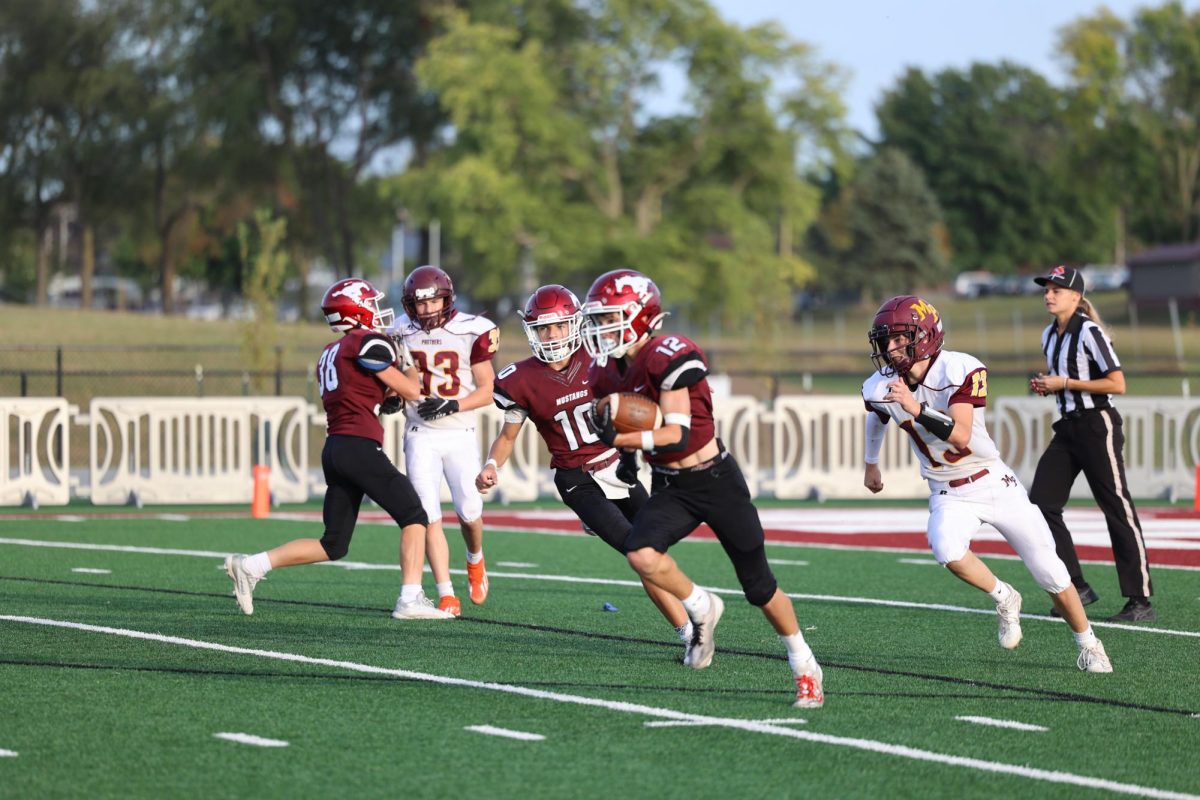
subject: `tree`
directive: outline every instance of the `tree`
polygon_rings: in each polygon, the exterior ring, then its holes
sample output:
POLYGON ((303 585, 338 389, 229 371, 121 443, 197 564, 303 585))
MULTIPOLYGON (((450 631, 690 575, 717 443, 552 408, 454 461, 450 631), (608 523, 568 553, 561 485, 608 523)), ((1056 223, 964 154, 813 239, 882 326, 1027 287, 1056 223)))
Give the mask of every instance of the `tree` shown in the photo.
POLYGON ((535 253, 540 279, 583 284, 605 269, 631 265, 651 273, 674 302, 739 318, 758 314, 769 320, 791 301, 787 290, 763 294, 760 285, 797 286, 812 273, 791 244, 817 214, 817 192, 797 171, 800 152, 832 153, 840 113, 827 84, 832 74, 772 24, 743 30, 723 22, 707 4, 672 0, 587 5, 527 3, 507 12, 496 3, 478 3, 473 14, 450 12, 417 69, 422 85, 439 98, 451 125, 423 163, 393 184, 396 195, 429 216, 439 216, 472 273, 472 293, 485 298, 501 297, 523 284, 518 264, 535 253), (682 109, 671 116, 652 116, 644 104, 666 64, 678 67, 688 79, 682 109), (788 72, 796 90, 784 94, 775 83, 788 72))
POLYGON ((1068 62, 1074 113, 1071 118, 1078 136, 1103 165, 1098 173, 1107 194, 1117 198, 1145 240, 1192 239, 1200 229, 1200 10, 1189 14, 1178 1, 1138 10, 1130 22, 1122 21, 1104 9, 1069 26, 1060 34, 1060 43, 1068 62))
POLYGON ((820 284, 830 291, 857 291, 877 300, 941 282, 949 277, 948 243, 941 210, 920 169, 902 151, 885 147, 867 160, 850 183, 823 216, 816 239, 824 256, 820 284))
POLYGON ((1111 242, 1110 230, 1088 192, 1068 169, 1070 134, 1060 110, 1063 95, 1039 75, 1021 66, 974 64, 966 71, 947 69, 930 78, 917 69, 909 69, 878 107, 882 146, 896 147, 906 153, 923 171, 945 214, 956 267, 1012 272, 1017 266, 1055 264, 1067 255, 1085 259, 1109 249, 1096 242, 1111 242))

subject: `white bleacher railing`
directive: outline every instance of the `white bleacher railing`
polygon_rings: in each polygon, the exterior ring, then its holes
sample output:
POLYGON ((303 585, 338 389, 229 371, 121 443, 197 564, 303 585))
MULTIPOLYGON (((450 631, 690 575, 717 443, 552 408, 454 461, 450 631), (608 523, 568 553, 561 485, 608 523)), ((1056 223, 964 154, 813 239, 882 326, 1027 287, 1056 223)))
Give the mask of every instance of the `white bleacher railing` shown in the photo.
MULTIPOLYGON (((1126 443, 1124 451, 1127 481, 1134 497, 1163 497, 1171 499, 1194 496, 1196 468, 1200 461, 1200 399, 1153 397, 1119 397, 1115 404, 1122 418, 1126 443)), ((1006 462, 1012 467, 1026 487, 1031 486, 1038 460, 1053 436, 1052 424, 1059 417, 1053 401, 1045 398, 1000 398, 990 422, 997 443, 1006 462)), ((1073 496, 1088 497, 1091 492, 1082 474, 1074 483, 1073 496)))
POLYGON ((69 459, 69 421, 75 410, 62 398, 0 398, 0 505, 66 505, 70 496, 69 459))
MULTIPOLYGON (((0 399, 4 425, 0 432, 0 504, 67 504, 73 488, 96 504, 151 503, 248 503, 253 493, 252 467, 260 463, 270 467, 270 489, 275 502, 299 502, 324 491, 318 463, 310 469, 309 436, 323 436, 324 415, 299 397, 151 398, 147 397, 95 398, 84 416, 59 398, 0 399), (71 476, 69 422, 88 426, 86 473, 71 476)), ((750 396, 717 397, 714 407, 717 433, 742 466, 751 494, 786 499, 871 497, 862 486, 863 408, 860 398, 785 395, 770 406, 750 396)), ((1200 452, 1200 400, 1181 398, 1121 398, 1118 405, 1125 420, 1127 476, 1134 497, 1192 498, 1200 452)), ((1001 398, 985 413, 1003 456, 1027 487, 1050 436, 1055 413, 1052 403, 1040 398, 1001 398)), ((524 425, 490 501, 511 502, 555 496, 545 450, 532 423, 524 425)), ((927 493, 905 433, 891 425, 881 455, 885 498, 924 497, 927 493)), ((476 439, 482 458, 503 424, 503 414, 495 407, 480 408, 476 439)), ((403 416, 384 417, 385 451, 403 470, 403 416)), ((1075 493, 1087 495, 1086 480, 1076 481, 1075 493)))
POLYGON ((96 504, 250 502, 253 493, 252 468, 256 463, 270 466, 270 490, 276 501, 301 502, 309 498, 308 452, 309 406, 301 397, 227 397, 193 398, 99 397, 93 399, 88 412, 90 485, 91 501, 96 504))

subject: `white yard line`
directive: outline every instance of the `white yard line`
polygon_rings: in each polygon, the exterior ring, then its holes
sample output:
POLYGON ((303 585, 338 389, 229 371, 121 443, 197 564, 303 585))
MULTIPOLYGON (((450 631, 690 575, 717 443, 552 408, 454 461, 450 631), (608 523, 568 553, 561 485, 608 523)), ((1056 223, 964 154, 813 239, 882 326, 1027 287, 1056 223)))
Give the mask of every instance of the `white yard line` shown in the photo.
POLYGON ((640 704, 553 692, 516 685, 472 680, 285 652, 256 649, 146 632, 60 620, 0 614, 0 621, 90 632, 211 651, 342 669, 354 672, 391 676, 439 685, 498 692, 535 699, 670 720, 696 722, 755 733, 797 739, 815 743, 864 751, 901 759, 934 763, 968 770, 1011 775, 1037 781, 1083 787, 1160 800, 1200 800, 1200 795, 1196 795, 1058 771, 959 756, 867 739, 830 735, 759 722, 694 714, 640 704))
POLYGON ((1050 729, 1042 726, 1014 721, 977 716, 955 716, 956 720, 980 725, 1034 732, 1045 732, 1050 729))
POLYGON ((800 560, 792 560, 769 558, 768 561, 772 564, 792 566, 808 566, 811 562, 800 560))
MULTIPOLYGON (((0 545, 24 546, 138 554, 200 557, 223 561, 229 552, 96 544, 47 540, 0 538, 0 545)), ((994 608, 960 607, 955 605, 881 599, 877 598, 798 593, 787 593, 788 597, 798 600, 817 602, 850 603, 873 606, 965 613, 991 616, 995 614, 994 608)), ((576 576, 536 573, 498 572, 489 570, 489 577, 602 586, 642 588, 640 581, 624 579, 588 578, 576 576)), ((1111 628, 1151 635, 1161 635, 1200 638, 1200 631, 1190 631, 1148 627, 1131 624, 1092 621, 1093 628, 1111 628)), ((354 570, 387 571, 400 571, 399 564, 381 564, 341 560, 334 562, 325 562, 316 566, 354 570)), ((1047 621, 1057 624, 1065 624, 1064 620, 1046 615, 1022 614, 1023 619, 1047 621)), ((741 589, 705 586, 715 593, 737 597, 742 595, 741 589)), ((450 569, 452 575, 466 575, 465 570, 450 569)))
POLYGON ((0 757, 17 757, 18 753, 14 751, 4 749, 0 749, 0 757))
POLYGON ((213 734, 215 738, 226 740, 238 743, 263 747, 288 747, 290 742, 279 740, 266 738, 244 733, 238 733, 222 732, 213 734))
POLYGON ((540 565, 529 562, 505 561, 498 561, 495 566, 511 568, 535 568, 540 565))
POLYGON ((936 560, 932 559, 902 558, 896 560, 899 563, 915 565, 929 565, 940 566, 936 560))
POLYGON ((71 572, 85 574, 111 574, 111 570, 106 569, 90 568, 79 567, 75 568, 72 568, 71 572))
MULTIPOLYGON (((651 728, 676 727, 698 727, 708 725, 712 723, 671 720, 652 720, 644 723, 644 727, 651 728)), ((756 720, 757 723, 767 725, 788 725, 807 724, 807 720, 802 718, 784 718, 782 719, 772 719, 756 720)))
POLYGON ((475 726, 467 726, 463 729, 483 734, 525 741, 543 741, 546 737, 542 735, 531 733, 501 728, 488 725, 479 725, 475 726))

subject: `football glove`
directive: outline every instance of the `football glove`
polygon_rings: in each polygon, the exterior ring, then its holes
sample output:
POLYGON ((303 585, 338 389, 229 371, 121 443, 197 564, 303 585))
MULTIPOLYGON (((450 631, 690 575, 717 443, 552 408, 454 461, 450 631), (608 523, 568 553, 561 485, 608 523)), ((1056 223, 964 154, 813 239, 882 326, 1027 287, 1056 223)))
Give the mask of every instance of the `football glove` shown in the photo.
POLYGON ((637 483, 638 479, 638 470, 637 451, 626 451, 621 454, 619 462, 614 474, 617 479, 631 486, 637 483))
POLYGON ((400 411, 403 405, 403 401, 401 397, 397 395, 393 395, 386 398, 380 406, 380 414, 384 415, 396 413, 400 411))
POLYGON ((607 446, 613 446, 617 433, 612 418, 611 403, 600 404, 599 400, 593 400, 590 411, 592 426, 599 439, 607 446))
POLYGON ((418 414, 423 420, 431 421, 459 412, 459 405, 458 400, 429 397, 422 401, 418 406, 418 414))

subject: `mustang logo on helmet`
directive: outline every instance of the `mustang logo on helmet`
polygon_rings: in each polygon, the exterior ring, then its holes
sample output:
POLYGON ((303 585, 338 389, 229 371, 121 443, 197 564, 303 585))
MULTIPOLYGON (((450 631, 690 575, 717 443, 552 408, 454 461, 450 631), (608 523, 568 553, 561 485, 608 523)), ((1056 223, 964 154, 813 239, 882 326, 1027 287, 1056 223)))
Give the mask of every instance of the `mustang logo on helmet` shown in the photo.
POLYGON ((629 290, 635 293, 643 303, 647 302, 652 296, 651 287, 651 281, 643 275, 627 274, 616 278, 614 282, 614 286, 617 291, 629 290))
POLYGON ((372 291, 372 287, 364 281, 351 281, 332 293, 332 297, 344 296, 356 304, 362 304, 364 295, 372 291))

